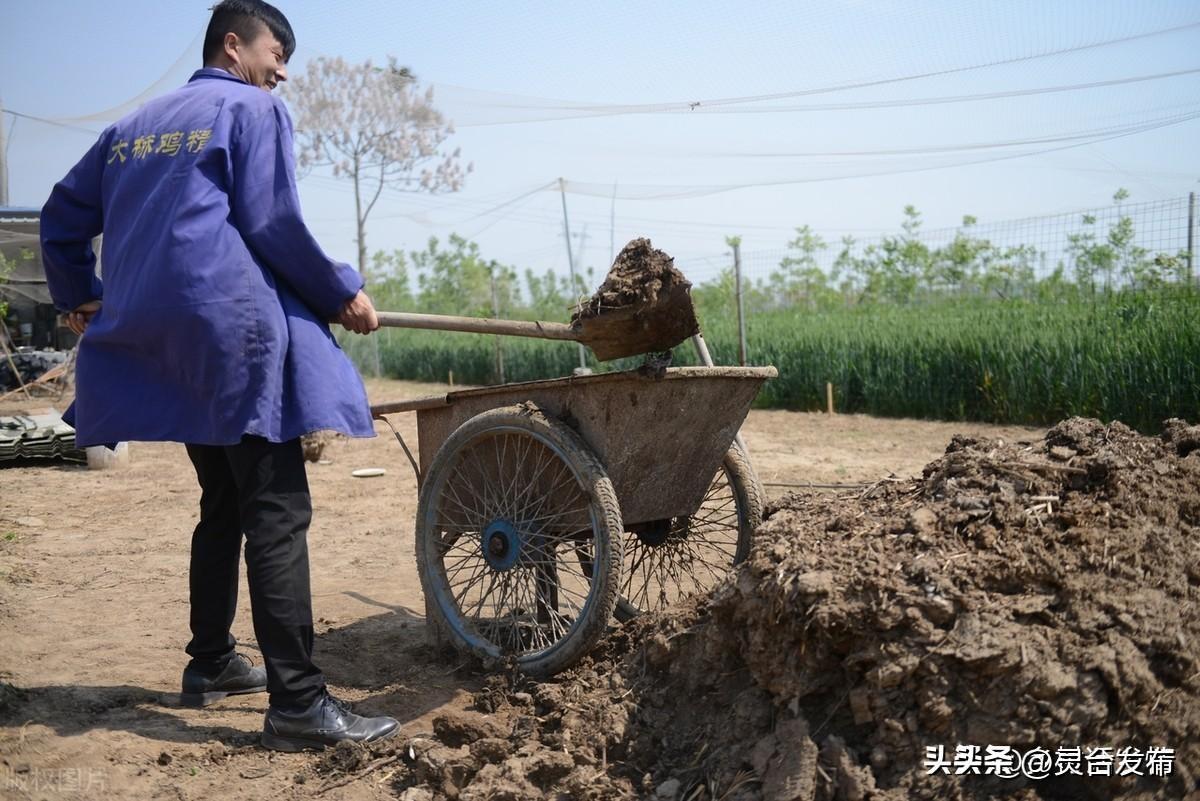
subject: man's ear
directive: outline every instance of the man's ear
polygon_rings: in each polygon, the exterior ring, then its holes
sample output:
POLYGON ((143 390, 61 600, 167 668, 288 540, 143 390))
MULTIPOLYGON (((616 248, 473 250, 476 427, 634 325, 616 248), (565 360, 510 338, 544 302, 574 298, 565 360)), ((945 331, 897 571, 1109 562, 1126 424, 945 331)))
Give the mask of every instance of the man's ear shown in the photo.
POLYGON ((235 62, 239 62, 237 51, 240 44, 240 39, 235 32, 227 32, 224 37, 223 44, 224 51, 228 58, 235 62))

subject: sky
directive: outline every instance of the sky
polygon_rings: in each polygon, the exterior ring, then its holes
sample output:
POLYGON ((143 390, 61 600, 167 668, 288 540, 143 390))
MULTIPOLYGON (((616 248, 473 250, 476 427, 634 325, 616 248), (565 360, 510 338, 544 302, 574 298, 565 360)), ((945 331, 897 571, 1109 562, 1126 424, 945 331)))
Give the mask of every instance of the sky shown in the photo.
MULTIPOLYGON (((848 234, 865 239, 898 229, 905 204, 920 209, 926 229, 954 227, 969 213, 985 223, 1105 206, 1121 186, 1134 202, 1184 197, 1200 185, 1200 2, 1057 0, 985 2, 654 2, 418 2, 279 2, 299 42, 289 69, 296 75, 320 55, 381 62, 393 55, 434 91, 434 104, 457 128, 447 143, 474 166, 462 191, 442 196, 387 192, 368 220, 367 248, 412 250, 455 232, 477 242, 484 257, 538 272, 568 268, 559 179, 563 179, 576 263, 603 273, 616 249, 635 236, 647 236, 696 281, 710 277, 729 261, 726 236, 740 235, 750 270, 769 270, 799 225, 808 225, 831 243, 848 234)), ((0 1, 0 93, 8 142, 11 205, 38 206, 109 121, 184 82, 200 64, 201 39, 212 1, 130 0, 117 4, 78 0, 0 1)), ((355 260, 353 195, 349 183, 318 172, 302 177, 299 188, 308 224, 332 257, 355 260)))

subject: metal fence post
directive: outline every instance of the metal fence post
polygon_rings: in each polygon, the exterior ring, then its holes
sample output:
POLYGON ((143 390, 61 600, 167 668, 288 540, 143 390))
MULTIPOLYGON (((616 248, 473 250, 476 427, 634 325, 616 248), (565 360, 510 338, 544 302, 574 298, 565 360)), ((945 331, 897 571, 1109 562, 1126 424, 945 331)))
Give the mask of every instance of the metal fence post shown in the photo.
POLYGON ((735 294, 736 298, 738 322, 738 364, 745 367, 747 361, 746 348, 746 339, 744 315, 740 255, 740 240, 736 237, 732 242, 734 262, 735 294))
POLYGON ((1189 193, 1188 212, 1187 245, 1188 285, 1190 287, 1194 285, 1195 279, 1195 229, 1196 207, 1196 194, 1194 191, 1189 193))
MULTIPOLYGON (((506 383, 501 340, 500 336, 494 336, 494 355, 496 372, 499 384, 506 383)), ((494 262, 489 266, 493 316, 497 319, 501 318, 496 280, 496 266, 494 262)))

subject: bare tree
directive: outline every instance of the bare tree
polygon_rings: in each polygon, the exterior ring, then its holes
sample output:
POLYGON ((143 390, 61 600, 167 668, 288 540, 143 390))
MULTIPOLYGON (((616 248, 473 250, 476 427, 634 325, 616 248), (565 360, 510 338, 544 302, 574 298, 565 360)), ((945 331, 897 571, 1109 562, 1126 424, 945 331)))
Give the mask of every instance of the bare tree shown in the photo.
POLYGON ((371 61, 350 65, 341 58, 320 57, 308 62, 305 74, 291 78, 282 91, 295 116, 297 159, 301 171, 331 165, 335 177, 348 177, 354 185, 359 272, 365 274, 367 267, 365 222, 386 186, 405 191, 434 193, 458 191, 473 165, 462 166, 459 149, 446 153, 440 148, 455 129, 433 106, 433 88, 422 91, 412 73, 390 56, 386 67, 375 66, 371 61))

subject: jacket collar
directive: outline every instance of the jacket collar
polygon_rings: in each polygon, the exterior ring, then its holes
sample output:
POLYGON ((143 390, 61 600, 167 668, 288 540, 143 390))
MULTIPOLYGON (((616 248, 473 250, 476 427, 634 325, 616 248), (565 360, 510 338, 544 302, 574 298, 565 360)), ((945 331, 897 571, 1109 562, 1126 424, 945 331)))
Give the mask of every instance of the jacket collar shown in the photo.
POLYGON ((229 72, 223 69, 214 67, 205 67, 194 72, 188 82, 190 83, 197 80, 207 78, 214 78, 234 81, 240 83, 245 83, 241 79, 229 72))

